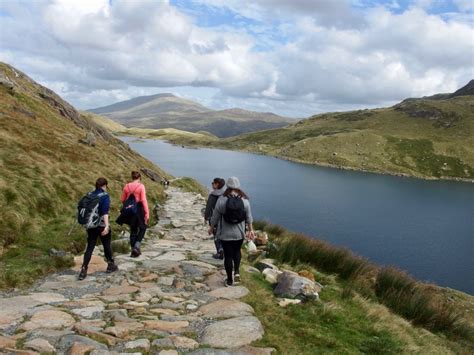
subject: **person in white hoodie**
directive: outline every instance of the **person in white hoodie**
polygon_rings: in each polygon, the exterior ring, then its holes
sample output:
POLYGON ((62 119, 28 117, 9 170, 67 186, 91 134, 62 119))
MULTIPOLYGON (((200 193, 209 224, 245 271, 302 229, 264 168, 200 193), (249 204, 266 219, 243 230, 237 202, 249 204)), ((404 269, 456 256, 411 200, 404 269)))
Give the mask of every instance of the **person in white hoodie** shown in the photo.
MULTIPOLYGON (((225 191, 225 180, 221 178, 217 177, 213 179, 211 185, 213 190, 210 193, 208 197, 204 214, 205 224, 209 224, 217 201, 219 197, 223 195, 225 191)), ((216 228, 213 232, 214 237, 214 241, 216 249, 216 254, 212 254, 215 259, 223 259, 224 257, 223 251, 222 244, 220 240, 216 238, 216 228)))

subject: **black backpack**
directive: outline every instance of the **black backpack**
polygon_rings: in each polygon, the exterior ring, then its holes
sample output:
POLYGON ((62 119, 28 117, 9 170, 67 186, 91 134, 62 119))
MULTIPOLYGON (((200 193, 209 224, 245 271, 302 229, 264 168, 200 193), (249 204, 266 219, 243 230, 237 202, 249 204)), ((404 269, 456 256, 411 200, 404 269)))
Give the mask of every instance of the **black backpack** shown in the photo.
POLYGON ((101 217, 99 214, 99 202, 101 197, 107 194, 107 192, 103 192, 96 194, 92 191, 82 197, 78 203, 77 210, 77 222, 81 225, 86 229, 90 229, 95 228, 100 226, 101 217))
POLYGON ((239 196, 231 196, 233 195, 227 197, 225 214, 224 212, 223 216, 224 220, 228 223, 233 224, 237 224, 242 222, 246 220, 246 214, 243 199, 239 196))
POLYGON ((136 214, 137 214, 138 209, 136 199, 134 194, 135 190, 139 187, 137 187, 133 192, 129 194, 128 198, 123 202, 123 206, 120 212, 123 216, 128 217, 132 216, 136 214))

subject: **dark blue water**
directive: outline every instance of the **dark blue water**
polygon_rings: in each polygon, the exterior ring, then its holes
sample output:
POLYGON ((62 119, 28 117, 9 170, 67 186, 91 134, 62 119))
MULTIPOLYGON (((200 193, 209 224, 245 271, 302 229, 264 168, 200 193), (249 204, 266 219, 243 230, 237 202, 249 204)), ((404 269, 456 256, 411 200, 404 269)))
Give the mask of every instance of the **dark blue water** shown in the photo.
POLYGON ((175 176, 192 176, 209 188, 212 178, 236 176, 240 179, 243 190, 249 194, 255 219, 265 219, 297 231, 326 240, 333 244, 348 247, 356 253, 382 265, 395 265, 407 271, 418 279, 432 282, 474 294, 474 252, 473 248, 474 228, 474 184, 448 181, 430 181, 341 170, 294 163, 270 157, 230 151, 210 149, 187 149, 156 140, 147 140, 139 142, 132 138, 123 138, 132 148, 175 176))

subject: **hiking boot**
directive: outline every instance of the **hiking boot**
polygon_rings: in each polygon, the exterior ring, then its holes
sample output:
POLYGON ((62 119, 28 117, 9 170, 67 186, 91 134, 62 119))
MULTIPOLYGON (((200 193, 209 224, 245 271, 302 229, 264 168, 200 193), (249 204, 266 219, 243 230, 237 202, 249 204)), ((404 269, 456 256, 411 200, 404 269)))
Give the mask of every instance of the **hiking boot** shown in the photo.
POLYGON ((226 278, 225 277, 224 282, 225 287, 231 287, 233 285, 232 281, 230 281, 226 278))
POLYGON ((139 248, 133 248, 131 253, 131 257, 134 257, 135 258, 140 256, 141 254, 141 252, 139 248))
POLYGON ((109 262, 106 270, 106 273, 110 273, 114 272, 118 270, 118 266, 113 262, 109 262))
POLYGON ((234 274, 234 283, 236 284, 240 283, 241 280, 240 275, 241 274, 236 273, 238 274, 234 274))
POLYGON ((220 254, 218 253, 216 253, 211 256, 215 259, 220 259, 220 254))
POLYGON ((79 274, 78 279, 79 280, 84 280, 87 276, 87 267, 82 267, 79 274))

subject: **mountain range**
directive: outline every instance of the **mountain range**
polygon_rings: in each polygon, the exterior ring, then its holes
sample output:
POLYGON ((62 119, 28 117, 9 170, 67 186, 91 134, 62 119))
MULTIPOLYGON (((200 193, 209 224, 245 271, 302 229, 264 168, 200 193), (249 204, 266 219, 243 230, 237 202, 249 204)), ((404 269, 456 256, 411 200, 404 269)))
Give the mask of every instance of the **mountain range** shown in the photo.
POLYGON ((260 130, 282 127, 296 121, 295 120, 268 112, 257 112, 234 108, 222 110, 213 110, 191 100, 181 98, 168 93, 138 97, 110 105, 89 110, 91 112, 105 116, 127 127, 160 129, 158 128, 173 128, 191 132, 206 131, 223 138, 260 130))

